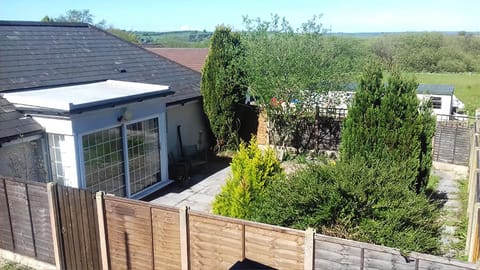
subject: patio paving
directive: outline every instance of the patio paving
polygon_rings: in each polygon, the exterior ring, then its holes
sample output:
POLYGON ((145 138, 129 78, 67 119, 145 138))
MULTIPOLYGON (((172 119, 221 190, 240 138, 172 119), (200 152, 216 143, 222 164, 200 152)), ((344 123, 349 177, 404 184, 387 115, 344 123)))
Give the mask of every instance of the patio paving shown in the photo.
POLYGON ((220 191, 230 173, 230 166, 228 166, 228 160, 215 160, 202 167, 193 172, 193 176, 190 178, 188 186, 182 186, 182 184, 177 182, 161 190, 152 196, 145 199, 146 200, 156 204, 177 207, 189 206, 193 210, 207 212, 211 212, 211 204, 216 196, 220 191))

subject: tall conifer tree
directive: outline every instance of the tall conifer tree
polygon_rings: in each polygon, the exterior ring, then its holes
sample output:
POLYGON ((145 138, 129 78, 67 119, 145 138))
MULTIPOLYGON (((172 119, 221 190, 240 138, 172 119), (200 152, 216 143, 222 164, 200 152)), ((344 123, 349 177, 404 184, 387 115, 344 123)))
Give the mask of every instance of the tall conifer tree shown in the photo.
POLYGON ((418 85, 414 80, 403 77, 397 72, 393 72, 384 85, 382 71, 378 65, 370 64, 361 78, 353 103, 349 109, 348 116, 345 122, 342 134, 341 157, 344 160, 352 159, 356 156, 362 157, 369 163, 373 164, 378 160, 387 160, 402 166, 404 174, 402 177, 410 187, 418 192, 423 190, 427 183, 431 165, 431 143, 435 126, 435 121, 431 113, 431 107, 427 102, 420 104, 415 93, 418 85))
POLYGON ((244 81, 243 60, 245 52, 241 42, 240 34, 232 32, 230 28, 225 26, 218 26, 212 36, 209 52, 203 71, 202 78, 201 91, 203 98, 204 109, 209 121, 214 136, 215 136, 218 150, 222 150, 226 148, 237 148, 239 141, 239 137, 238 132, 241 124, 239 118, 238 105, 244 101, 247 87, 244 81))

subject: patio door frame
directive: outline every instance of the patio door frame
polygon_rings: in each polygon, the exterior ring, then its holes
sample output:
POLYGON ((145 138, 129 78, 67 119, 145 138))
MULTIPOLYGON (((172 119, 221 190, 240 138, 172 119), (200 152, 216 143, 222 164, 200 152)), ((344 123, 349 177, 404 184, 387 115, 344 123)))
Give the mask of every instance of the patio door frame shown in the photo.
POLYGON ((123 154, 124 163, 123 161, 125 192, 126 198, 140 198, 146 196, 151 193, 172 182, 168 178, 168 162, 166 126, 166 112, 161 112, 161 113, 123 122, 119 125, 108 126, 104 128, 95 130, 76 136, 75 135, 78 147, 78 152, 82 166, 79 166, 81 177, 79 186, 86 188, 85 163, 83 152, 83 145, 82 140, 83 136, 112 128, 120 128, 121 130, 123 154), (127 125, 145 121, 144 120, 157 119, 158 123, 158 131, 160 166, 160 181, 134 194, 131 194, 129 161, 128 150, 127 125))

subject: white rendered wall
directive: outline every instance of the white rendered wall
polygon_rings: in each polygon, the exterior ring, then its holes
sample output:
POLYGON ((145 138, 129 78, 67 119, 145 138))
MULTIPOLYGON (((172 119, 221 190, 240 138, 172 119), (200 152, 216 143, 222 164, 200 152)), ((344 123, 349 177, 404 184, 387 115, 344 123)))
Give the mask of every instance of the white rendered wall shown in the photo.
POLYGON ((434 114, 439 115, 449 115, 451 114, 452 104, 452 96, 444 95, 440 95, 422 94, 416 94, 420 101, 421 100, 427 100, 431 98, 429 97, 441 97, 441 108, 439 109, 433 109, 434 114))
POLYGON ((206 147, 207 139, 207 128, 205 125, 205 121, 201 102, 197 101, 193 101, 182 105, 175 105, 167 107, 167 130, 168 152, 173 154, 177 159, 180 155, 180 146, 177 133, 177 126, 181 124, 181 134, 183 146, 197 145, 199 138, 199 133, 202 132, 201 139, 203 145, 200 147, 206 147))
MULTIPOLYGON (((50 134, 64 135, 64 140, 60 141, 61 156, 61 160, 65 178, 64 179, 64 185, 75 187, 79 187, 79 184, 77 174, 77 165, 76 158, 75 145, 73 133, 72 128, 72 123, 69 119, 64 119, 47 117, 35 116, 34 120, 44 127, 46 132, 50 134)), ((48 146, 50 149, 50 141, 48 146)), ((49 163, 48 166, 52 166, 49 163)))
POLYGON ((64 184, 68 186, 75 187, 80 187, 77 175, 77 170, 75 148, 74 136, 68 135, 64 135, 64 141, 60 142, 62 162, 65 176, 64 184))
POLYGON ((72 123, 69 119, 65 119, 46 117, 38 116, 34 116, 33 119, 38 122, 41 126, 45 128, 46 133, 58 134, 69 135, 73 135, 72 127, 72 123))

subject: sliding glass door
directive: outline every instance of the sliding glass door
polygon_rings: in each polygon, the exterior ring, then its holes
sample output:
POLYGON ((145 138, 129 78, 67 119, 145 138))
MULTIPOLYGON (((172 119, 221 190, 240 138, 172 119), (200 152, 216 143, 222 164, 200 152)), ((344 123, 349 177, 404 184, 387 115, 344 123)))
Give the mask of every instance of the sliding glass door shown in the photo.
POLYGON ((150 119, 100 131, 82 136, 85 183, 87 189, 93 191, 103 191, 114 194, 118 196, 130 197, 150 186, 151 186, 161 181, 161 165, 158 117, 150 119))
POLYGON ((126 128, 128 148, 129 179, 130 185, 130 194, 133 195, 154 184, 161 181, 160 164, 159 129, 158 131, 158 119, 155 118, 127 125, 126 128))

